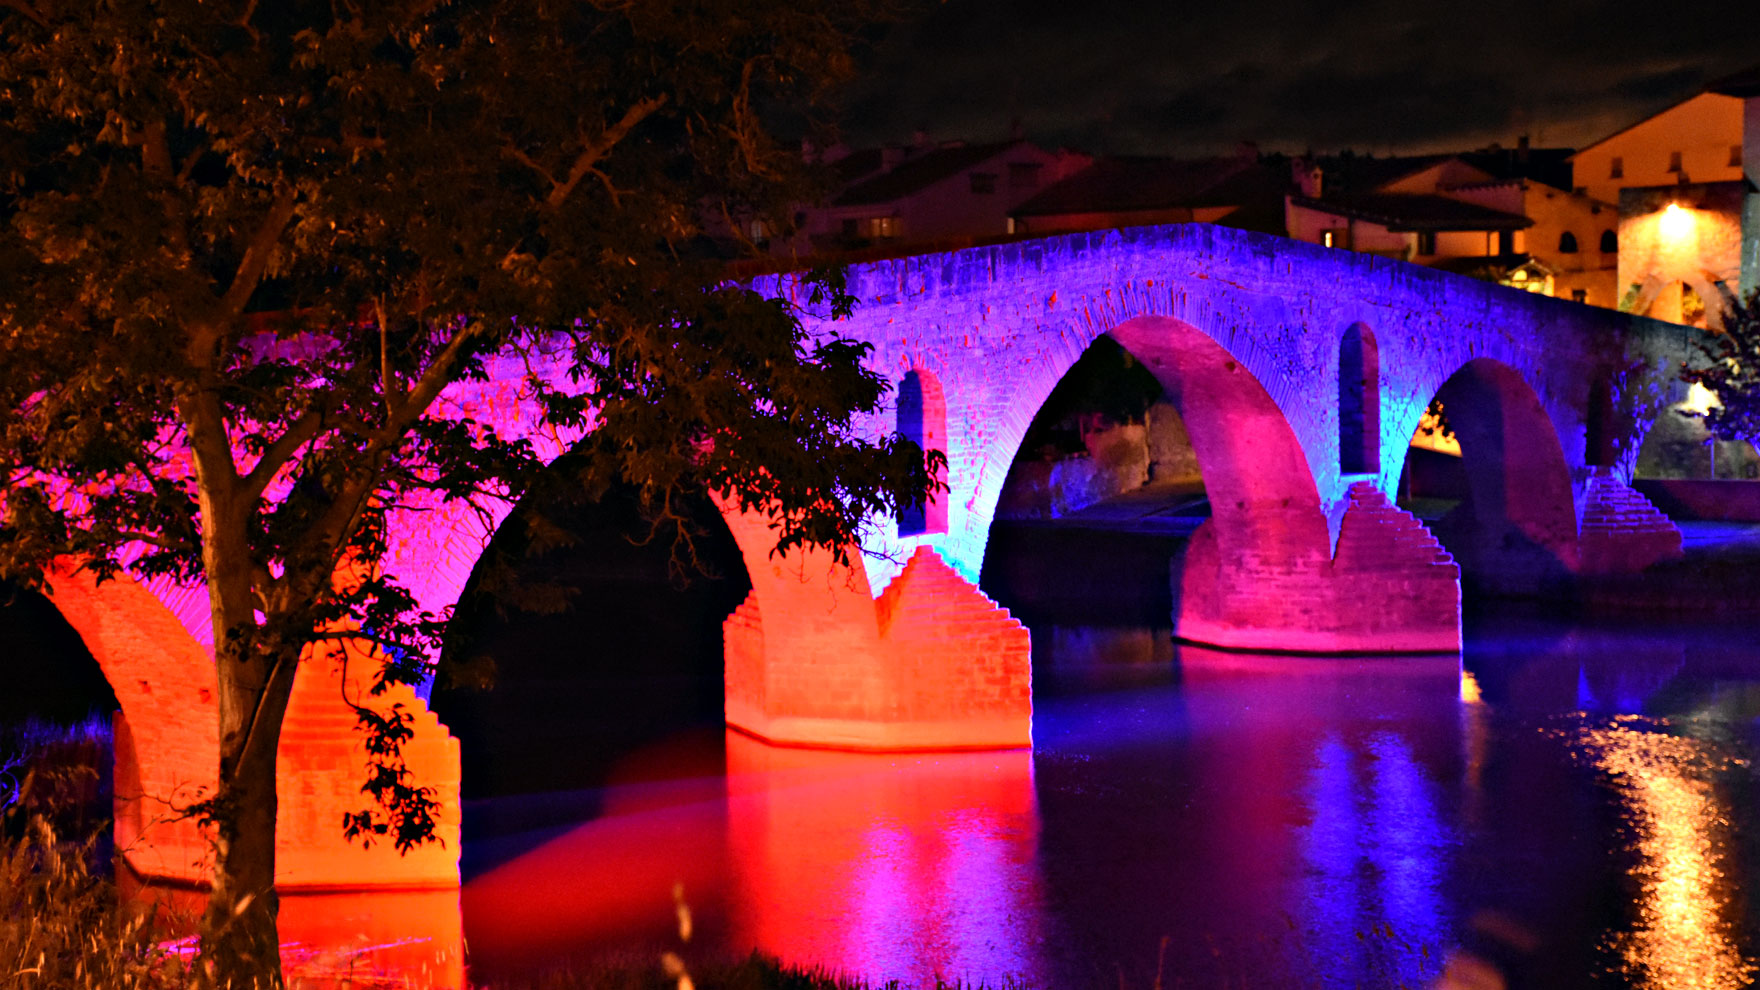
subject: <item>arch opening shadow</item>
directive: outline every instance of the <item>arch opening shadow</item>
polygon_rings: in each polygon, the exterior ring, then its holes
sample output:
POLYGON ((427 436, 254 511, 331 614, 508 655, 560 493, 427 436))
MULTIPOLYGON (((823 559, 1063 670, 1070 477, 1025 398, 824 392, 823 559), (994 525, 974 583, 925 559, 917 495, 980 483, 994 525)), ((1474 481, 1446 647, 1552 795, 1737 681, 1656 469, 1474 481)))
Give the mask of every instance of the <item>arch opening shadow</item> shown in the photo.
MULTIPOLYGON (((504 799, 472 804, 469 831, 496 834, 582 820, 596 812, 597 789, 615 777, 632 773, 655 779, 697 774, 702 750, 679 741, 722 733, 723 675, 722 621, 749 592, 746 567, 726 523, 706 494, 686 505, 702 570, 679 572, 669 539, 643 540, 651 532, 632 490, 618 487, 596 500, 560 481, 529 494, 504 521, 479 560, 454 615, 431 705, 461 742, 463 797, 504 799), (672 757, 655 754, 675 742, 672 757), (541 795, 542 799, 514 800, 515 795, 541 795)), ((551 471, 553 481, 566 476, 566 463, 551 471)), ((487 865, 466 856, 467 872, 487 865)))
POLYGON ((1038 408, 1024 434, 1003 483, 988 538, 979 583, 984 592, 1031 625, 1112 623, 1166 627, 1173 607, 1167 577, 1170 559, 1210 513, 1202 476, 1186 426, 1156 377, 1111 337, 1101 336, 1067 369, 1038 408))
POLYGON ((1430 521, 1432 530, 1461 566, 1463 587, 1468 596, 1519 596, 1564 592, 1578 568, 1578 526, 1570 474, 1557 433, 1533 389, 1516 370, 1494 359, 1480 358, 1467 362, 1442 384, 1429 407, 1441 413, 1422 422, 1407 453, 1402 479, 1402 505, 1430 521))
MULTIPOLYGON (((0 583, 0 682, 7 686, 0 694, 0 767, 18 759, 52 772, 38 775, 36 797, 48 800, 32 807, 51 814, 59 832, 81 838, 113 818, 114 723, 121 706, 101 667, 80 636, 45 596, 13 585, 0 583)), ((22 770, 0 777, 0 805, 21 796, 22 770)), ((108 844, 100 842, 97 851, 101 860, 109 856, 108 844)))

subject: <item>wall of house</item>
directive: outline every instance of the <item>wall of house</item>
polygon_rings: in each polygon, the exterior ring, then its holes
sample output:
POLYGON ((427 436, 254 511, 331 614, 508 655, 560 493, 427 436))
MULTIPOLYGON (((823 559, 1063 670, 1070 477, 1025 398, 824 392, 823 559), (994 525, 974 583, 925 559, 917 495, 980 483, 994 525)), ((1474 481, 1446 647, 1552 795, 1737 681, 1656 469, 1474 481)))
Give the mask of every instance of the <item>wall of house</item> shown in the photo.
POLYGON ((1744 100, 1706 92, 1578 152, 1573 159, 1575 184, 1591 197, 1606 202, 1617 202, 1621 189, 1676 184, 1684 180, 1696 183, 1731 181, 1741 177, 1742 167, 1730 163, 1731 147, 1743 144, 1744 114, 1744 100), (1668 171, 1672 151, 1681 153, 1681 173, 1668 171), (1623 177, 1611 175, 1612 160, 1621 158, 1623 177))
POLYGON ((1286 199, 1286 225, 1291 239, 1316 244, 1324 244, 1323 233, 1328 230, 1340 231, 1339 239, 1333 246, 1368 253, 1403 256, 1411 245, 1411 234, 1389 231, 1385 226, 1361 220, 1351 220, 1333 213, 1294 203, 1286 199))
POLYGON ((1705 326, 1720 326, 1721 302, 1716 283, 1720 281, 1733 288, 1740 283, 1744 250, 1743 214, 1749 199, 1739 182, 1625 190, 1620 201, 1618 284, 1624 309, 1672 322, 1683 322, 1680 287, 1684 282, 1705 302, 1705 326))
POLYGON ((1539 183, 1527 183, 1522 210, 1535 224, 1525 232, 1526 250, 1553 273, 1553 296, 1572 299, 1574 290, 1584 291, 1586 304, 1615 308, 1618 304, 1617 280, 1618 252, 1601 252, 1602 234, 1618 229, 1618 206, 1597 201, 1583 194, 1564 191, 1539 183), (1577 252, 1560 252, 1561 237, 1567 232, 1575 236, 1577 252))
POLYGON ((1064 156, 1028 145, 1019 145, 987 161, 951 176, 896 202, 901 228, 900 239, 931 240, 964 236, 979 237, 1001 237, 1008 233, 1007 217, 1011 211, 1047 185, 1063 177, 1064 156), (1010 188, 1010 165, 1037 164, 1041 167, 1035 183, 1026 188, 1010 188), (971 177, 975 172, 994 176, 994 193, 973 192, 971 177))

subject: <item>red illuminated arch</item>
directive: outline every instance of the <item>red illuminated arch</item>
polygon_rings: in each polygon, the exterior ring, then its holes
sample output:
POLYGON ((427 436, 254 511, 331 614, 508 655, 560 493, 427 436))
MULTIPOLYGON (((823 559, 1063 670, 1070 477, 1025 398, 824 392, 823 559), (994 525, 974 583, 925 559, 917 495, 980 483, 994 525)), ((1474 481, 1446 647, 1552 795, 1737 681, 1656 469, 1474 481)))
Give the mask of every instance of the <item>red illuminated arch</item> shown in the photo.
MULTIPOLYGON (((115 848, 137 876, 195 885, 206 884, 211 866, 210 838, 179 810, 211 793, 217 779, 219 746, 215 672, 209 652, 157 597, 124 573, 100 584, 87 572, 63 565, 50 572, 46 594, 95 657, 121 708, 115 722, 115 848)), ((341 813, 364 807, 365 756, 352 711, 337 702, 341 670, 333 660, 309 652, 302 658, 283 726, 278 754, 277 888, 319 890, 456 887, 459 837, 457 744, 408 687, 397 687, 370 703, 380 707, 400 702, 414 718, 413 735, 403 748, 411 771, 441 801, 436 832, 444 844, 429 844, 402 856, 387 842, 366 850, 344 840, 341 813)), ((361 655, 350 664, 349 696, 366 700, 372 659, 361 655)))

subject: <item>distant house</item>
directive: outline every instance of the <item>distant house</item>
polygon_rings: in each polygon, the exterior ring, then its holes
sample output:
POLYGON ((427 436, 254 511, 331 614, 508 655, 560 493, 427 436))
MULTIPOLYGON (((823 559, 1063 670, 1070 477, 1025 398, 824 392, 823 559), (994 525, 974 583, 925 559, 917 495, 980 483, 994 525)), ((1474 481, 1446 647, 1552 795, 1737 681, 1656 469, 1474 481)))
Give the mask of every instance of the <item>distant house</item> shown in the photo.
POLYGON ((1718 326, 1722 291, 1748 292, 1760 284, 1760 144, 1760 71, 1760 67, 1717 81, 1698 94, 1578 151, 1573 159, 1576 185, 1595 197, 1617 203, 1616 224, 1601 235, 1617 250, 1618 307, 1678 323, 1718 326))
POLYGON ((1476 276, 1519 288, 1606 306, 1614 305, 1616 256, 1597 232, 1617 220, 1616 207, 1570 189, 1565 149, 1530 149, 1523 144, 1514 149, 1492 149, 1454 154, 1381 158, 1350 156, 1296 160, 1292 166, 1296 188, 1286 199, 1286 223, 1290 237, 1327 246, 1386 256, 1476 276))
POLYGON ((1283 196, 1289 180, 1281 169, 1261 162, 1255 150, 1245 149, 1239 156, 1190 160, 1159 157, 1112 157, 1100 159, 1025 201, 1012 211, 1014 233, 1034 236, 1168 223, 1204 222, 1284 235, 1283 196))
POLYGON ((1019 139, 989 144, 951 143, 859 150, 833 158, 830 165, 847 183, 828 205, 809 212, 805 228, 813 251, 834 251, 882 245, 921 245, 971 243, 1010 235, 1010 212, 1019 204, 1088 163, 1088 156, 1062 150, 1047 150, 1019 139))

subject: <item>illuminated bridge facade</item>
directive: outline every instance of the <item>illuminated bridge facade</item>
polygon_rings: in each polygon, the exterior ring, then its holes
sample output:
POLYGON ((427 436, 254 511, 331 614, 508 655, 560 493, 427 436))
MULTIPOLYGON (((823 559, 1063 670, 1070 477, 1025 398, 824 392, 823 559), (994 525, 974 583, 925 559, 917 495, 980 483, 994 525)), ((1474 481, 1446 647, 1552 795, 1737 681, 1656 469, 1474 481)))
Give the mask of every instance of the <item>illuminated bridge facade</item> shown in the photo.
MULTIPOLYGON (((872 343, 872 362, 898 387, 896 408, 864 428, 902 431, 948 454, 947 493, 920 513, 875 525, 858 570, 838 569, 822 551, 774 559, 763 519, 729 517, 752 579, 751 596, 726 620, 726 714, 730 725, 774 742, 820 747, 948 749, 1028 746, 1031 740, 1029 631, 976 588, 998 497, 1026 430, 1052 389, 1095 338, 1108 333, 1158 378, 1186 424, 1214 512, 1172 568, 1175 635, 1203 643, 1264 652, 1451 652, 1459 649, 1461 569, 1492 590, 1533 591, 1587 574, 1630 573, 1680 554, 1679 530, 1626 485, 1644 432, 1671 394, 1690 330, 1369 257, 1201 224, 1061 237, 874 263, 851 270, 856 315, 824 329, 872 343), (1461 446, 1471 497, 1444 540, 1388 501, 1425 406, 1440 393, 1461 446)), ((199 880, 205 844, 190 823, 157 820, 156 803, 214 780, 215 720, 204 589, 115 582, 99 587, 63 573, 53 596, 104 668, 121 703, 117 783, 120 847, 139 873, 199 880)), ((332 700, 338 671, 316 660, 302 668, 281 749, 281 878, 289 888, 456 885, 458 745, 422 706, 411 767, 446 798, 445 844, 407 857, 343 844, 339 814, 357 806, 360 760, 348 713, 332 700)), ((389 567, 434 611, 455 604, 508 505, 484 513, 438 505, 397 517, 389 567)), ((559 455, 571 439, 541 432, 520 385, 524 364, 486 383, 464 383, 444 396, 444 414, 482 419, 559 455)))

